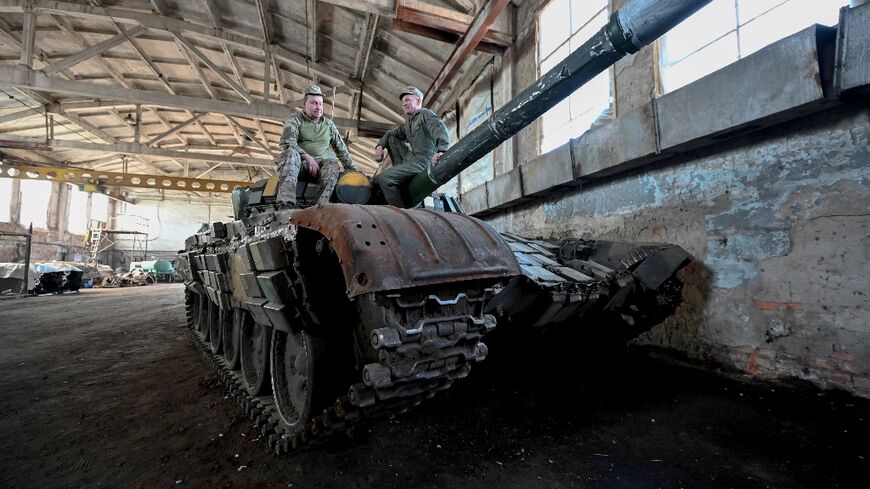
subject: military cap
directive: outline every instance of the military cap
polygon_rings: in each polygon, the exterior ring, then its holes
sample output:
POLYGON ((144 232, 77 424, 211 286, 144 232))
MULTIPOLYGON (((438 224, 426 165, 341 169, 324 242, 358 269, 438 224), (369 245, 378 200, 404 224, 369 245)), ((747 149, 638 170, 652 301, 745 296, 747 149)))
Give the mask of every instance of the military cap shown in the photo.
POLYGON ((411 94, 416 96, 422 100, 424 97, 423 92, 417 88, 413 86, 408 86, 400 93, 400 100, 405 96, 403 95, 411 94))
POLYGON ((308 95, 316 95, 323 96, 321 89, 318 85, 311 85, 307 87, 306 87, 303 92, 303 96, 308 95))

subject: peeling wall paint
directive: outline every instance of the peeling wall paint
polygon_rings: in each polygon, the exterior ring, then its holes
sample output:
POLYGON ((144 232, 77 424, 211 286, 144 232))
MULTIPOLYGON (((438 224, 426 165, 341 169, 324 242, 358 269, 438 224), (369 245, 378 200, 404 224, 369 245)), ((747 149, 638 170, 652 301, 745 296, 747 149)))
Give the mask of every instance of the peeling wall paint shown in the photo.
POLYGON ((684 278, 689 282, 678 314, 643 337, 644 342, 676 349, 694 357, 722 362, 759 376, 793 376, 840 387, 870 398, 870 323, 866 307, 870 281, 870 169, 870 108, 855 106, 810 116, 694 154, 683 155, 643 172, 616 177, 487 218, 496 228, 546 237, 589 236, 611 239, 672 242, 681 245, 698 259, 684 278))

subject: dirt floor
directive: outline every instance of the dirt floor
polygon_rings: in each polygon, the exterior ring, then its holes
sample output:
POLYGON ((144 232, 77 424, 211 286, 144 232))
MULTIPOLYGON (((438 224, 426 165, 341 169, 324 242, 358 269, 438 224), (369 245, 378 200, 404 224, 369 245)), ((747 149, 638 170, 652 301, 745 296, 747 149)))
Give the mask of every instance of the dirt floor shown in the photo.
POLYGON ((836 392, 739 381, 639 353, 592 359, 548 337, 524 344, 541 354, 520 362, 516 349, 490 344, 490 358, 449 391, 407 413, 381 421, 349 438, 288 458, 273 457, 256 438, 234 402, 224 398, 211 371, 194 348, 183 322, 182 285, 160 285, 137 288, 85 290, 79 294, 0 301, 0 488, 173 487, 421 488, 425 487, 610 488, 866 487, 870 464, 870 402, 836 392))

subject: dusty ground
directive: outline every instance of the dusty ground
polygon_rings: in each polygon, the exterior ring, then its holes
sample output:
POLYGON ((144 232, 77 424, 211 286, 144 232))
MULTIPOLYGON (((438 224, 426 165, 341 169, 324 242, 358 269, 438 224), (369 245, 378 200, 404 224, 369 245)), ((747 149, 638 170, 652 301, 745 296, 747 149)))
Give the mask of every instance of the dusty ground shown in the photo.
POLYGON ((253 436, 235 404, 224 398, 207 366, 196 352, 183 325, 182 286, 162 285, 133 289, 85 290, 81 294, 0 301, 0 488, 144 487, 291 487, 390 488, 447 487, 586 488, 866 487, 870 453, 870 401, 805 388, 745 383, 638 354, 585 361, 577 354, 559 356, 553 340, 526 343, 544 353, 531 362, 518 362, 514 352, 494 341, 489 359, 452 390, 406 414, 380 422, 356 437, 290 458, 274 458, 253 436))

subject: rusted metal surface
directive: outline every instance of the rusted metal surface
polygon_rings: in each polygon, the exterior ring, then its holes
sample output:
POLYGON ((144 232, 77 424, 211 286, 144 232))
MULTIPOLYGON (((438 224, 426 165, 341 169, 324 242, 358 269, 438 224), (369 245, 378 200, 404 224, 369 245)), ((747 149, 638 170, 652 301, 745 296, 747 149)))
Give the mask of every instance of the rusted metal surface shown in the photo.
POLYGON ((290 221, 299 227, 315 230, 330 240, 339 258, 346 282, 348 297, 370 292, 401 289, 450 282, 512 277, 521 273, 510 249, 499 235, 487 225, 473 218, 456 214, 438 213, 426 210, 402 210, 387 206, 369 206, 328 204, 295 212, 290 221))

